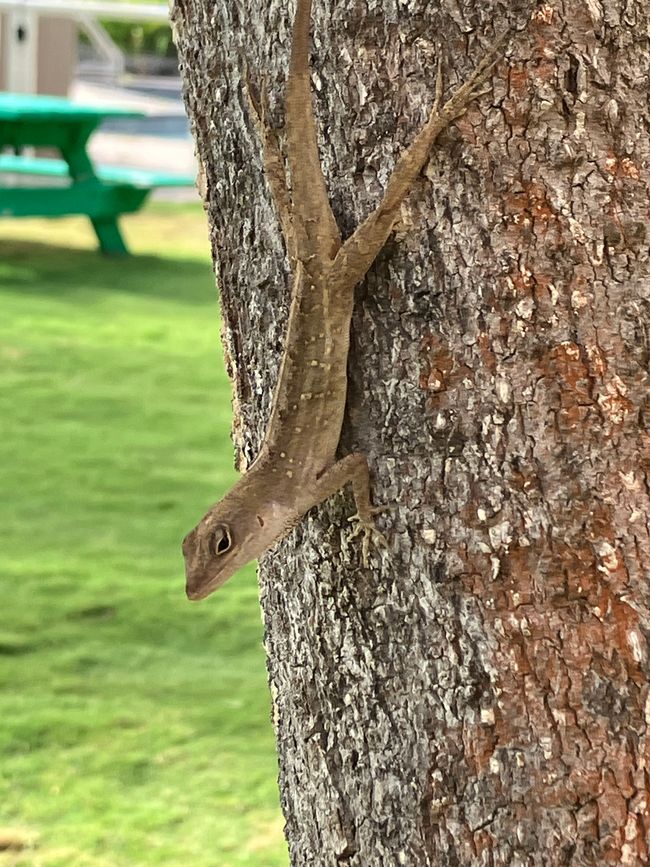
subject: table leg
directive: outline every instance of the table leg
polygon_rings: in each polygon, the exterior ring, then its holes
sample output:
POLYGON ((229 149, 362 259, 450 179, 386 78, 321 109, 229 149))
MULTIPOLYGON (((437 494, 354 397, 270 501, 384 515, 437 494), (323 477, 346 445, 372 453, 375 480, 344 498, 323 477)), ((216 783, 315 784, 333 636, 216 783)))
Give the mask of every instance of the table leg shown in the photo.
POLYGON ((91 222, 99 242, 101 252, 107 255, 128 255, 128 250, 118 225, 116 217, 99 219, 91 218, 91 222))
MULTIPOLYGON (((100 186, 101 182, 97 178, 92 164, 86 150, 86 144, 95 127, 94 123, 77 128, 65 147, 61 148, 62 155, 67 162, 73 182, 95 178, 100 186)), ((108 215, 101 218, 90 218, 102 253, 109 255, 128 255, 128 250, 119 227, 116 215, 108 215)))

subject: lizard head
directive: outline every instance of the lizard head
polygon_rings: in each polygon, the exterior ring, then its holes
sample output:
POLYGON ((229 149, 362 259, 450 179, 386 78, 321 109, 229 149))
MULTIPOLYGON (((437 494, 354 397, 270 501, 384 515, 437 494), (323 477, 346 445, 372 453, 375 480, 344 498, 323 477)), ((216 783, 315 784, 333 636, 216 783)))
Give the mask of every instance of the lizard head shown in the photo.
POLYGON ((287 509, 265 499, 243 494, 236 486, 226 497, 210 509, 198 524, 185 538, 182 545, 185 562, 187 597, 192 600, 203 599, 219 588, 240 568, 260 556, 287 532, 296 523, 294 514, 287 509))

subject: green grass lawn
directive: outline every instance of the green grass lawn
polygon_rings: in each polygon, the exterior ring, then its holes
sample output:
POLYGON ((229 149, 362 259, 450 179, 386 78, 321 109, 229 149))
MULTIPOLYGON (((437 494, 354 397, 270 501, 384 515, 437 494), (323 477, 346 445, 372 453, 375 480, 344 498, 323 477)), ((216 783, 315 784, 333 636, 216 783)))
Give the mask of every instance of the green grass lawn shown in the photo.
POLYGON ((234 478, 230 440, 230 387, 221 364, 214 286, 203 213, 198 207, 159 205, 123 222, 134 257, 114 261, 97 255, 86 220, 0 222, 0 585, 3 591, 0 630, 0 830, 10 828, 35 842, 28 850, 0 853, 0 865, 118 867, 210 867, 287 865, 277 794, 276 767, 254 571, 249 568, 204 603, 190 604, 184 596, 180 539, 234 478))

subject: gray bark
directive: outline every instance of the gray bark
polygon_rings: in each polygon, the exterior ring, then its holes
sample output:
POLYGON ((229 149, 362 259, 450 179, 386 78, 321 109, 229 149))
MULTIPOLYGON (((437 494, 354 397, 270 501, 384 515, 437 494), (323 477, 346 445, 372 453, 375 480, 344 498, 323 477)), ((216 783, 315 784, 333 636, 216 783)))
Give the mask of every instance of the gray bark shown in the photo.
MULTIPOLYGON (((372 463, 375 501, 394 506, 381 521, 391 545, 366 571, 346 523, 354 508, 347 493, 312 511, 297 530, 262 561, 260 580, 287 838, 292 865, 640 865, 648 863, 649 617, 650 287, 648 275, 650 11, 643 0, 559 0, 538 6, 494 75, 493 90, 440 138, 428 168, 402 211, 402 223, 359 290, 351 340, 349 411, 340 452, 361 449, 372 463)), ((275 121, 280 124, 293 4, 181 0, 174 12, 188 106, 204 171, 204 190, 221 290, 225 344, 236 393, 236 441, 245 463, 254 457, 266 424, 288 308, 287 264, 241 85, 243 54, 254 72, 266 70, 275 121)), ((396 156, 426 116, 439 46, 451 84, 467 74, 496 33, 528 19, 526 4, 412 0, 406 3, 315 0, 313 64, 323 161, 336 216, 347 234, 378 200, 396 156)))

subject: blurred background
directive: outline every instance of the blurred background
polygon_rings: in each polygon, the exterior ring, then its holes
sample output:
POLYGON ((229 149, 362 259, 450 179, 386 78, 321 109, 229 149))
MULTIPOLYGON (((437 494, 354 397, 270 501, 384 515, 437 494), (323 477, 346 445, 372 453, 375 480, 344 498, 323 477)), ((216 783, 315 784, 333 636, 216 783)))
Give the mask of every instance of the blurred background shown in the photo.
POLYGON ((277 774, 254 569, 247 569, 202 604, 185 600, 180 540, 235 478, 230 439, 230 390, 221 359, 217 305, 205 218, 195 187, 193 145, 183 107, 166 6, 69 0, 0 1, 0 585, 3 603, 0 624, 0 867, 102 867, 287 865, 276 785, 277 774))

